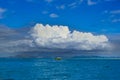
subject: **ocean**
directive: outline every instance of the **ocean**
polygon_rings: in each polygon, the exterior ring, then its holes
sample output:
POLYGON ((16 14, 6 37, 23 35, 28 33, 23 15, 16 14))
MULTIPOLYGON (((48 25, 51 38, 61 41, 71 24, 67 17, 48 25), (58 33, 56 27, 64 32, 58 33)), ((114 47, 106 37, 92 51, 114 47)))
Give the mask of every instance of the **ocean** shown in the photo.
POLYGON ((118 59, 107 59, 83 58, 79 57, 81 58, 76 57, 78 58, 64 58, 61 60, 56 60, 53 58, 0 58, 0 80, 120 80, 120 60, 118 59))

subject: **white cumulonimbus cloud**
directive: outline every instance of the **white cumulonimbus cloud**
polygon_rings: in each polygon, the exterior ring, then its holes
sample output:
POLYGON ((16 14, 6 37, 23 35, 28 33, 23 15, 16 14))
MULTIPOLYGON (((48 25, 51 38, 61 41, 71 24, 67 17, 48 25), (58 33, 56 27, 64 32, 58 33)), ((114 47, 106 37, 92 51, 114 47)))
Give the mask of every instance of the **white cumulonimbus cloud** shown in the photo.
POLYGON ((84 32, 80 32, 75 30, 71 32, 68 27, 69 26, 61 26, 55 25, 51 26, 47 24, 47 25, 40 24, 36 24, 31 30, 30 33, 32 37, 35 44, 40 47, 53 48, 64 49, 68 49, 83 50, 100 50, 98 49, 102 50, 108 48, 109 44, 107 43, 109 42, 107 37, 104 35, 94 35, 91 33, 84 32))

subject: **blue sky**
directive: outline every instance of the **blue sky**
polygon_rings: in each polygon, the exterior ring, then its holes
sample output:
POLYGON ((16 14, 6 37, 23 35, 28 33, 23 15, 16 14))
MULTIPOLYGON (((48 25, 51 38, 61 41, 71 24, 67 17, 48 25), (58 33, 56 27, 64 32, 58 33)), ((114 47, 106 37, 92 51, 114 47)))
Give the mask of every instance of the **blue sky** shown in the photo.
POLYGON ((0 0, 0 23, 1 25, 5 25, 11 28, 19 28, 27 26, 31 24, 40 23, 45 24, 49 24, 54 25, 52 24, 61 25, 65 25, 69 26, 70 29, 75 29, 81 31, 89 32, 104 33, 119 33, 120 31, 120 0, 0 0))

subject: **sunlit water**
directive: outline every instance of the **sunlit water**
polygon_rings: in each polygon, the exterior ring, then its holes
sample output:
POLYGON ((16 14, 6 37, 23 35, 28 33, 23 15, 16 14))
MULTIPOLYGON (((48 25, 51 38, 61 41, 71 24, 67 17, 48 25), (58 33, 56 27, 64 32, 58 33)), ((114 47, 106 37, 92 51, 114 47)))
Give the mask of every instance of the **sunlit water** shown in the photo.
POLYGON ((1 58, 0 61, 0 80, 120 80, 120 60, 115 59, 90 59, 72 58, 66 58, 68 59, 63 58, 62 60, 57 61, 53 58, 46 58, 32 59, 34 58, 28 59, 5 59, 1 58))

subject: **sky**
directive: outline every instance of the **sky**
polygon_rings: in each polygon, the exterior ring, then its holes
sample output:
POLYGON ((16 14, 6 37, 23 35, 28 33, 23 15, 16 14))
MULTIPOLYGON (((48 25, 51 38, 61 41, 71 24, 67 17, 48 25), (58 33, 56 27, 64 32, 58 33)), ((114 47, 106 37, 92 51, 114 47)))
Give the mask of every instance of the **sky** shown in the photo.
POLYGON ((70 29, 76 29, 82 31, 92 32, 103 33, 119 33, 120 31, 120 26, 119 28, 120 22, 120 1, 118 0, 9 0, 3 1, 5 0, 0 0, 0 24, 5 25, 11 28, 19 28, 24 27, 28 25, 37 23, 48 24, 55 25, 53 24, 62 25, 66 25, 70 27, 70 29))
POLYGON ((96 56, 96 52, 100 54, 97 55, 104 55, 108 56, 108 52, 110 57, 111 56, 120 56, 120 45, 119 47, 120 41, 120 37, 119 39, 120 33, 120 0, 5 0, 0 0, 0 52, 0 57, 7 56, 16 55, 17 57, 20 56, 28 56, 28 52, 30 56, 38 56, 37 52, 38 53, 68 53, 68 52, 72 54, 77 53, 79 53, 75 55, 77 55, 81 53, 92 53, 91 55, 95 54, 96 56), (114 54, 110 53, 111 52, 116 51, 115 54, 114 54), (33 55, 33 53, 37 53, 35 54, 33 55))

